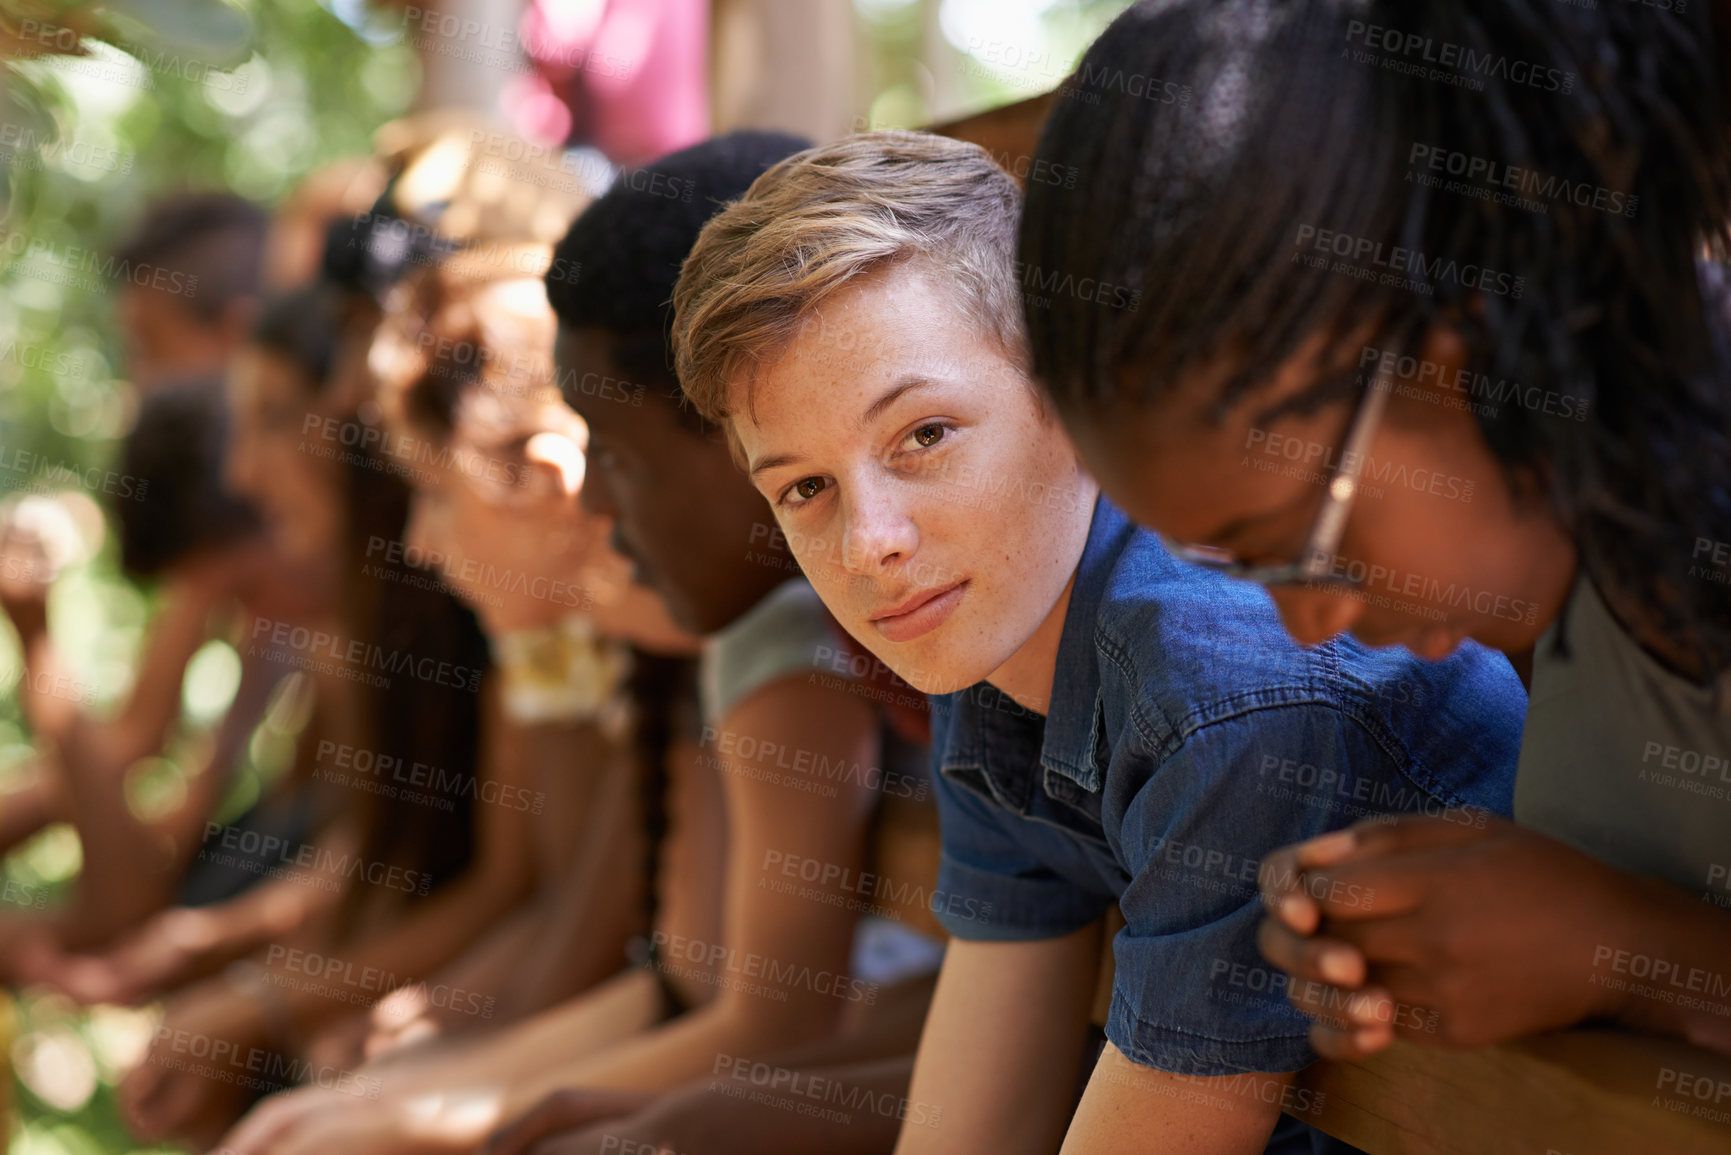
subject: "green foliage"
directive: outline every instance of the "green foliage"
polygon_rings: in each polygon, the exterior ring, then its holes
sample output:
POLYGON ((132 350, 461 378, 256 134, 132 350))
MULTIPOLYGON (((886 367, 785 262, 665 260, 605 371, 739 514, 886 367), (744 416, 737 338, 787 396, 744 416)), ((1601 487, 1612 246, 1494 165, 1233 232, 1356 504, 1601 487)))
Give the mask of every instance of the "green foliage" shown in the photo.
MULTIPOLYGON (((113 376, 120 363, 110 315, 117 286, 99 274, 64 277, 85 251, 104 255, 152 198, 181 188, 228 189, 272 206, 306 173, 330 159, 367 152, 374 129, 405 110, 419 77, 413 51, 399 44, 371 45, 315 0, 256 0, 245 14, 253 34, 237 65, 225 72, 170 41, 134 46, 145 62, 100 42, 85 42, 89 56, 15 61, 0 76, 0 173, 5 181, 0 250, 0 444, 65 456, 77 466, 111 462, 130 409, 129 390, 113 376)), ((152 0, 149 11, 209 7, 194 0, 152 0)))
MULTIPOLYGON (((113 466, 137 403, 123 372, 113 310, 119 287, 101 261, 152 198, 181 189, 225 189, 274 207, 304 175, 328 161, 367 152, 375 128, 407 110, 420 80, 414 51, 354 0, 246 0, 50 0, 34 0, 36 35, 24 36, 15 0, 0 0, 10 15, 0 14, 0 500, 21 489, 64 484, 14 464, 20 452, 83 472, 113 466), (63 54, 82 40, 84 55, 63 54)), ((60 1000, 25 997, 17 1007, 18 1054, 46 1054, 45 1068, 90 1070, 89 1095, 52 1103, 13 1078, 12 1098, 19 1117, 8 1149, 21 1155, 96 1155, 146 1151, 129 1141, 115 1111, 113 1086, 127 1049, 113 1040, 126 1034, 136 1043, 141 1022, 113 1009, 80 1012, 60 1000)), ((856 0, 868 63, 871 118, 878 123, 921 124, 931 119, 932 67, 956 67, 969 108, 991 107, 1051 86, 1057 78, 934 47, 939 0, 856 0)), ((152 602, 118 575, 112 545, 88 566, 61 579, 52 606, 53 628, 84 680, 110 701, 124 691, 152 602)), ((1027 43, 1064 67, 1128 0, 989 0, 1033 13, 1027 43)), ((75 837, 63 828, 49 832, 5 862, 6 879, 32 893, 64 894, 81 861, 75 837)), ((0 790, 15 776, 32 748, 12 690, 19 668, 11 631, 0 624, 0 790)), ((267 733, 254 741, 249 767, 267 776, 285 760, 287 738, 267 733)), ((173 793, 174 768, 157 766, 140 787, 146 803, 173 793)), ((205 714, 195 687, 192 715, 205 714)))
POLYGON ((1084 50, 1132 0, 853 0, 863 41, 869 99, 866 119, 871 127, 912 127, 931 123, 933 119, 988 109, 1026 99, 1053 88, 1069 73, 1084 50), (961 41, 947 44, 946 28, 967 30, 961 41), (934 94, 941 87, 948 99, 945 108, 934 108, 934 94))
MULTIPOLYGON (((137 403, 123 373, 113 309, 121 284, 101 262, 151 199, 183 188, 232 190, 272 208, 309 172, 330 160, 368 152, 375 128, 406 111, 419 82, 418 63, 408 46, 351 27, 316 0, 115 0, 93 18, 91 5, 61 2, 40 18, 36 40, 56 48, 76 39, 63 26, 85 32, 84 56, 46 54, 0 63, 0 500, 22 490, 64 488, 66 475, 40 467, 49 461, 79 472, 112 468, 137 403)), ((118 1072, 100 1046, 101 1016, 26 997, 19 1005, 18 1031, 32 1039, 49 1038, 72 1055, 87 1046, 97 1072, 94 1092, 70 1110, 48 1104, 14 1078, 13 1096, 22 1126, 9 1149, 37 1155, 90 1155, 135 1151, 114 1110, 112 1080, 118 1072)), ((90 565, 63 578, 51 604, 55 630, 83 679, 107 699, 123 691, 151 604, 119 576, 111 545, 90 565)), ((12 691, 19 668, 11 630, 0 624, 0 787, 30 753, 30 739, 12 691)), ((62 890, 78 856, 61 829, 19 852, 5 866, 13 883, 62 890)), ((106 497, 87 481, 81 488, 98 503, 106 497)))

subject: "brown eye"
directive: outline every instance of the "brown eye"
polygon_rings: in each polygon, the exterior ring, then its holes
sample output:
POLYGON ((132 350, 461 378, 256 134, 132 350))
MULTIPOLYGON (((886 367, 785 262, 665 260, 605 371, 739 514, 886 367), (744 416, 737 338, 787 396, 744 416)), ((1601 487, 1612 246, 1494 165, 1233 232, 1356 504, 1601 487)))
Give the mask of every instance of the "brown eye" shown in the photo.
POLYGON ((921 427, 914 431, 913 436, 917 444, 924 448, 937 444, 942 438, 944 434, 944 427, 939 425, 930 425, 921 427))
POLYGON ((804 479, 794 484, 793 491, 803 500, 810 500, 821 492, 824 484, 823 479, 814 477, 804 479))

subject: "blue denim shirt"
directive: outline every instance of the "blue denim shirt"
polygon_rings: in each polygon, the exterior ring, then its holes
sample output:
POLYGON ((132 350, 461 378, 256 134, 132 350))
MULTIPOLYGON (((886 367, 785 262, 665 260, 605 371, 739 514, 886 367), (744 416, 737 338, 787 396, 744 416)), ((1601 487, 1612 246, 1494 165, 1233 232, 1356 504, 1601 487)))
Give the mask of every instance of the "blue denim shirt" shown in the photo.
POLYGON ((1503 656, 1470 644, 1444 662, 1426 662, 1399 648, 1372 650, 1345 636, 1311 649, 1292 642, 1266 592, 1179 561, 1102 498, 1077 572, 1059 647, 1049 717, 1027 711, 987 683, 933 699, 933 756, 944 843, 938 890, 962 898, 937 913, 951 934, 963 940, 1028 940, 1062 936, 1090 924, 1117 901, 1127 924, 1113 942, 1116 970, 1106 1034, 1126 1058, 1154 1069, 1197 1076, 1298 1070, 1317 1058, 1306 1042, 1308 1020, 1285 1000, 1286 977, 1259 957, 1257 867, 1266 852, 1386 811, 1423 811, 1470 824, 1509 810, 1527 695, 1503 656))

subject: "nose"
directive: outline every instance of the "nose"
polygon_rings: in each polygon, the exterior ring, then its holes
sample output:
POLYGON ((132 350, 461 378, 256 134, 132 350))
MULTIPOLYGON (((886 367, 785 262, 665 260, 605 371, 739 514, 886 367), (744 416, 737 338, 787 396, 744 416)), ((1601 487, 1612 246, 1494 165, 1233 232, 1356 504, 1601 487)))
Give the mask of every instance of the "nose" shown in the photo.
POLYGON ((418 497, 413 501, 408 522, 404 529, 404 546, 406 551, 412 551, 423 557, 445 553, 440 548, 441 533, 437 524, 439 519, 432 502, 423 497, 418 497))
POLYGON ((1318 645, 1350 629, 1362 614, 1362 604, 1355 599, 1338 593, 1310 589, 1274 587, 1269 591, 1277 605, 1289 634, 1303 645, 1318 645))
POLYGON ((918 532, 913 522, 893 499, 893 491, 888 487, 857 484, 846 506, 841 563, 848 572, 863 576, 875 576, 891 566, 910 562, 918 544, 918 532))

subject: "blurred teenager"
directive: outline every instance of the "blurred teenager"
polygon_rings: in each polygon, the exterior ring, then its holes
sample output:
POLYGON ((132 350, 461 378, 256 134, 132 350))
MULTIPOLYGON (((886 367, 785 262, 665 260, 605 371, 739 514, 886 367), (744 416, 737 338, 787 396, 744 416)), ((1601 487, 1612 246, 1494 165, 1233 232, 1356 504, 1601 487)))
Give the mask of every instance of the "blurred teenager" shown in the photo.
POLYGON ((906 767, 907 749, 850 678, 817 678, 838 643, 816 598, 771 542, 763 503, 732 465, 724 438, 683 409, 667 362, 668 301, 681 259, 714 209, 803 142, 777 135, 737 134, 673 154, 619 185, 583 214, 555 251, 546 290, 560 321, 558 363, 561 391, 586 422, 590 438, 582 498, 589 516, 614 519, 614 542, 644 584, 660 592, 677 624, 707 638, 700 674, 703 753, 693 766, 674 765, 669 796, 705 799, 710 816, 725 816, 725 857, 709 877, 715 887, 703 908, 665 908, 637 965, 564 1007, 490 1036, 401 1055, 371 1067, 385 1083, 380 1103, 361 1103, 328 1093, 302 1092, 265 1105, 223 1141, 236 1153, 283 1155, 340 1146, 346 1152, 473 1151, 494 1127, 564 1087, 564 1125, 628 1114, 715 1070, 719 1060, 753 1061, 841 1033, 893 993, 881 984, 930 964, 916 944, 888 970, 866 974, 853 958, 887 931, 860 917, 839 880, 865 869, 871 816, 882 794, 921 786, 906 767), (765 865, 789 856, 833 866, 832 882, 803 889, 772 886, 765 865), (578 268, 581 278, 557 278, 557 270, 578 268))
POLYGON ((695 707, 679 689, 690 664, 661 654, 696 656, 696 640, 675 629, 656 595, 630 582, 629 565, 606 545, 608 525, 579 511, 587 431, 560 399, 551 368, 555 321, 541 280, 552 254, 543 246, 499 244, 459 253, 409 278, 375 341, 373 357, 390 435, 419 465, 409 475, 415 494, 401 547, 476 611, 500 669, 509 755, 521 759, 533 784, 537 889, 534 898, 440 976, 450 986, 499 992, 496 1013, 486 1020, 435 1006, 380 1006, 374 1047, 497 1026, 567 999, 615 973, 631 935, 646 935, 644 883, 620 866, 644 860, 644 789, 663 792, 677 711, 695 707))
POLYGON ((1313 1039, 1326 1054, 1358 1057, 1402 1035, 1419 1041, 1477 1046, 1585 1021, 1613 1021, 1731 1052, 1731 1002, 1640 993, 1618 980, 1619 959, 1662 958, 1704 991, 1722 988, 1731 937, 1725 850, 1731 845, 1731 350, 1722 264, 1731 177, 1719 68, 1724 57, 1709 5, 1664 14, 1631 6, 1473 0, 1447 5, 1249 2, 1137 4, 1089 52, 1045 130, 1040 158, 1079 172, 1086 198, 1050 188, 1030 190, 1022 266, 1068 282, 1124 286, 1139 302, 1133 310, 1060 294, 1029 308, 1034 364, 1095 476, 1143 523, 1270 588, 1289 630, 1311 644, 1343 632, 1438 659, 1473 639, 1530 668, 1531 702, 1515 790, 1516 823, 1476 829, 1420 820, 1360 829, 1288 851, 1269 886, 1266 956, 1305 981, 1292 983, 1300 1007, 1348 1006, 1347 1021, 1319 1021, 1313 1039), (1445 84, 1398 68, 1417 44, 1447 44, 1482 71, 1522 61, 1520 75, 1479 74, 1463 62, 1445 84), (1386 1020, 1371 1008, 1385 998, 1433 1006, 1436 1032, 1386 1020), (1170 100, 1132 99, 1114 78, 1158 75, 1170 100), (1375 908, 1344 909, 1333 897, 1336 886, 1375 888, 1375 908))
MULTIPOLYGON (((556 238, 583 195, 542 152, 523 162, 488 163, 489 148, 510 154, 517 143, 470 117, 434 114, 387 124, 376 141, 385 185, 370 211, 336 222, 325 237, 318 283, 272 302, 232 383, 239 429, 230 480, 260 505, 273 540, 310 570, 300 580, 331 595, 337 608, 320 624, 276 620, 248 649, 307 664, 316 677, 314 714, 298 747, 290 828, 274 832, 278 842, 351 868, 337 883, 338 902, 310 894, 333 882, 306 870, 271 871, 277 882, 199 917, 198 954, 208 961, 268 941, 264 962, 294 960, 293 949, 338 949, 363 989, 337 992, 252 961, 181 995, 170 1009, 169 1025, 308 1058, 319 1071, 346 1065, 376 1027, 382 1044, 452 1027, 451 1004, 433 1005, 425 979, 465 954, 528 898, 534 880, 530 776, 519 733, 505 715, 522 700, 521 659, 494 673, 475 617, 401 549, 415 464, 386 451, 368 360, 378 325, 395 282, 463 244, 556 238), (377 791, 367 776, 390 764, 451 785, 444 791, 377 791), (295 639, 309 635, 346 643, 345 660, 303 652, 295 639), (411 669, 413 676, 373 677, 346 656, 355 653, 411 669), (399 984, 407 987, 369 1022, 364 1008, 399 984), (385 876, 385 886, 354 886, 355 871, 385 876), (402 895, 389 882, 409 876, 419 882, 402 895), (530 799, 530 807, 496 804, 502 798, 530 799)), ((159 1043, 123 1087, 123 1105, 138 1134, 206 1137, 229 1122, 244 1098, 174 1070, 159 1043)), ((501 992, 464 989, 457 1022, 498 1013, 501 992)), ((567 686, 529 686, 529 709, 571 709, 567 686)), ((244 843, 246 833, 227 826, 208 831, 205 853, 231 858, 209 840, 244 843)))
POLYGON ((258 309, 268 218, 261 208, 229 193, 184 193, 154 203, 115 251, 116 262, 127 274, 117 305, 128 379, 144 394, 172 384, 220 377, 248 336, 258 309))
MULTIPOLYGON (((208 898, 215 878, 194 859, 204 824, 231 787, 248 742, 289 667, 256 654, 243 659, 236 696, 187 774, 185 798, 169 812, 147 819, 133 809, 131 778, 139 765, 177 740, 185 665, 215 628, 244 650, 248 624, 260 617, 298 618, 316 610, 292 567, 259 532, 256 512, 221 488, 228 425, 218 384, 164 387, 145 398, 116 470, 135 490, 114 502, 122 571, 135 581, 162 581, 162 608, 153 620, 133 688, 116 713, 105 718, 70 694, 53 692, 55 685, 77 685, 48 631, 49 568, 42 558, 33 581, 12 580, 2 600, 21 640, 26 662, 23 706, 46 765, 30 788, 6 796, 8 845, 28 836, 49 821, 68 821, 89 848, 71 903, 48 919, 7 920, 3 935, 11 978, 54 984, 75 997, 115 1001, 145 992, 166 975, 167 962, 136 957, 140 924, 176 901, 208 898), (92 957, 112 950, 128 957, 111 967, 92 957)), ((35 550, 14 529, 9 546, 15 558, 35 550)))
MULTIPOLYGON (((247 644, 305 668, 314 685, 312 715, 296 749, 297 802, 311 810, 307 831, 269 843, 230 837, 230 827, 212 823, 200 853, 221 861, 254 854, 254 869, 269 880, 214 910, 213 940, 244 951, 267 943, 343 959, 351 973, 414 982, 455 957, 527 892, 531 869, 526 811, 483 802, 493 773, 509 775, 518 764, 482 753, 498 732, 485 643, 472 615, 441 589, 416 584, 401 562, 367 558, 370 542, 399 539, 407 514, 407 489, 377 447, 333 452, 352 416, 325 408, 335 370, 338 304, 327 287, 317 286, 267 304, 231 378, 235 433, 228 463, 232 486, 255 502, 273 539, 309 583, 323 583, 329 613, 310 622, 264 621, 247 644), (458 784, 430 806, 409 797, 348 788, 333 771, 344 749, 379 765, 423 766, 458 784)), ((377 992, 377 978, 330 986, 301 975, 280 981, 262 965, 275 957, 266 948, 257 959, 177 994, 146 1056, 123 1080, 118 1095, 130 1128, 141 1138, 179 1137, 208 1144, 259 1090, 247 1080, 224 1080, 175 1062, 177 1040, 199 1037, 223 1041, 239 1054, 272 1053, 288 1080, 338 1074, 316 1058, 320 1037, 377 992)), ((497 790, 523 791, 526 783, 501 777, 497 790)))
MULTIPOLYGON (((104 846, 108 853, 86 856, 72 905, 48 918, 13 919, 0 940, 0 973, 19 981, 48 981, 83 997, 107 998, 140 988, 77 955, 125 946, 128 933, 172 901, 210 809, 231 783, 231 773, 284 670, 258 658, 243 659, 240 690, 214 733, 209 755, 191 776, 187 801, 158 822, 143 822, 128 804, 126 781, 136 764, 165 750, 181 722, 181 689, 186 663, 214 632, 244 629, 255 613, 294 615, 298 586, 259 534, 253 511, 221 490, 226 429, 221 376, 243 342, 256 310, 267 218, 255 205, 225 193, 170 196, 150 206, 113 255, 128 273, 117 307, 127 375, 142 393, 139 416, 122 449, 109 510, 119 537, 121 569, 134 581, 157 586, 158 603, 129 693, 112 713, 92 710, 79 693, 33 693, 31 687, 76 684, 71 663, 54 647, 47 611, 52 565, 15 566, 0 599, 17 632, 27 673, 22 707, 39 747, 38 773, 0 800, 0 848, 8 849, 52 821, 72 822, 87 847, 104 846)), ((0 545, 15 562, 40 552, 20 526, 0 526, 0 545)))
POLYGON ((1469 825, 1508 806, 1523 693, 1506 661, 1476 646, 1442 666, 1340 640, 1309 650, 1290 642, 1266 598, 1179 560, 1102 498, 1029 376, 1014 249, 1021 194, 980 147, 925 134, 876 133, 817 148, 777 165, 707 225, 678 282, 674 336, 680 380, 698 412, 725 426, 814 587, 849 634, 910 683, 933 694, 933 763, 945 845, 937 887, 1002 911, 988 925, 943 912, 951 936, 909 1095, 943 1110, 940 1128, 904 1127, 897 1151, 1083 1152, 1171 1147, 1212 1153, 1339 1147, 1282 1112, 1294 1073, 1313 1060, 1303 1018, 1271 991, 1255 948, 1257 864, 1270 849, 1371 812, 1424 810, 1469 825), (1115 973, 1105 1046, 1070 1119, 1098 966, 1099 920, 1115 902, 1128 923, 1113 941, 1115 973))

